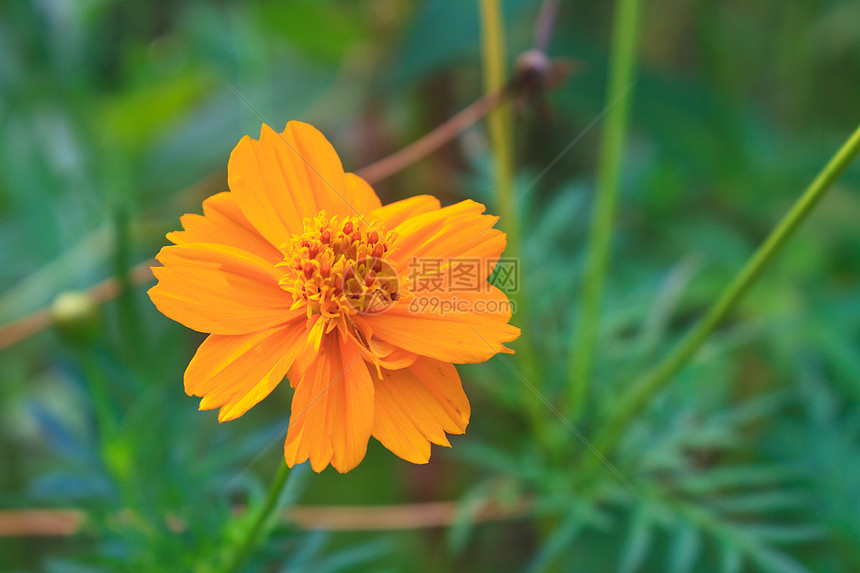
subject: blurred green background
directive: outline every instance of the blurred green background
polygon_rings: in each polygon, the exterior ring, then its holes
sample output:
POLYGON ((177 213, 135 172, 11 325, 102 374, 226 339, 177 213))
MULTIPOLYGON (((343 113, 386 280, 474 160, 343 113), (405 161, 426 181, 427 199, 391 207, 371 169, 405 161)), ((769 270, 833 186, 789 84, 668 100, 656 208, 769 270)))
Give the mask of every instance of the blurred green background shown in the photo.
MULTIPOLYGON (((636 489, 635 493, 606 468, 584 478, 573 461, 592 454, 549 407, 544 412, 551 449, 526 417, 519 358, 460 368, 473 410, 469 431, 420 467, 402 461, 372 441, 366 461, 347 475, 294 471, 289 494, 302 505, 369 505, 451 500, 463 502, 451 527, 395 531, 307 532, 285 523, 248 566, 248 571, 700 571, 849 572, 860 568, 860 172, 854 165, 698 356, 628 429, 611 462, 636 489), (528 517, 473 524, 468 504, 487 497, 507 508, 522 495, 533 503, 528 517)), ((130 283, 126 270, 154 255, 185 212, 199 212, 202 198, 226 189, 226 158, 243 134, 258 135, 262 119, 280 130, 292 118, 314 123, 333 142, 348 170, 356 170, 415 140, 483 94, 478 2, 451 0, 180 2, 5 0, 0 15, 0 326, 49 305, 61 291, 87 288, 112 275, 130 283)), ((643 2, 629 130, 589 408, 576 429, 589 437, 630 378, 658 360, 714 299, 860 119, 860 4, 854 0, 643 2)), ((221 425, 182 391, 182 372, 202 338, 160 315, 145 296, 146 285, 128 288, 66 334, 52 327, 0 351, 0 508, 79 508, 88 515, 77 536, 0 536, 0 569, 7 571, 204 571, 241 528, 230 506, 258 500, 279 463, 291 392, 286 383, 240 420, 221 425)), ((598 123, 515 204, 523 225, 523 294, 532 312, 519 342, 536 349, 540 390, 552 404, 561 402, 578 304, 602 124, 598 123)), ((561 1, 548 54, 575 62, 572 77, 548 94, 549 115, 526 102, 514 106, 517 193, 524 188, 604 109, 612 3, 561 1)), ((375 186, 384 203, 427 192, 449 203, 471 197, 497 213, 490 150, 483 122, 426 159, 375 186)), ((538 0, 507 0, 504 5, 510 62, 532 45, 538 0)))

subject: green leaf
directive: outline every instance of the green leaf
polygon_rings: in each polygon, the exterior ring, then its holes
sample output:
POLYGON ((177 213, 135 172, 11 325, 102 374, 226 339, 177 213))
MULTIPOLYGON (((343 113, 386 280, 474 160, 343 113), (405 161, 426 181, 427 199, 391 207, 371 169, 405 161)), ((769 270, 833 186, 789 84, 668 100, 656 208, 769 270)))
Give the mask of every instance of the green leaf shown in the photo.
POLYGON ((738 525, 741 531, 752 537, 767 543, 794 545, 800 543, 817 541, 827 537, 827 528, 819 524, 778 524, 772 524, 738 525))
POLYGON ((814 500, 807 490, 796 489, 790 490, 780 489, 768 491, 745 493, 728 496, 721 496, 710 503, 717 510, 725 513, 740 514, 745 514, 775 511, 788 511, 793 509, 810 507, 814 500))
POLYGON ((558 527, 552 532, 533 558, 526 569, 526 573, 541 573, 549 569, 554 562, 564 553, 580 534, 586 522, 585 517, 581 510, 574 510, 567 515, 558 527))
POLYGON ((489 496, 497 484, 496 480, 486 480, 470 488, 461 499, 457 506, 453 522, 448 531, 447 544, 449 549, 455 553, 460 552, 464 549, 474 529, 475 524, 473 518, 476 505, 489 496))
POLYGON ((774 550, 764 549, 760 551, 755 552, 752 556, 753 561, 759 566, 759 568, 767 573, 811 573, 808 569, 793 559, 782 553, 774 550))
POLYGON ((648 510, 641 508, 633 514, 625 542, 624 542, 618 569, 619 573, 634 573, 642 567, 650 552, 653 541, 653 531, 651 518, 648 510))
POLYGON ((790 481, 797 480, 801 475, 797 469, 781 465, 770 465, 766 466, 731 466, 717 467, 701 472, 689 473, 677 482, 684 492, 695 494, 700 494, 730 489, 771 486, 790 481))
POLYGON ((741 573, 743 566, 743 556, 741 552, 737 547, 729 545, 723 545, 720 555, 720 569, 721 573, 741 573))
POLYGON ((689 523, 685 523, 676 528, 673 541, 670 546, 669 553, 669 573, 684 573, 692 571, 702 547, 702 538, 698 529, 689 523))

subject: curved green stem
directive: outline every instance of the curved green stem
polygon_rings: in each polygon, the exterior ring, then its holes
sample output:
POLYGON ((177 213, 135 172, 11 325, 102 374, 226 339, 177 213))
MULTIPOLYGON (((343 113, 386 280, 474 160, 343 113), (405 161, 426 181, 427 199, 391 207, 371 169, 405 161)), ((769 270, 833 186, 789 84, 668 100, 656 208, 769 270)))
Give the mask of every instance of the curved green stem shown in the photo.
POLYGON ((609 71, 610 76, 606 96, 607 114, 598 163, 594 210, 589 240, 580 316, 572 345, 567 402, 567 410, 575 423, 585 403, 594 361, 603 291, 610 256, 612 231, 616 207, 623 150, 629 115, 630 96, 627 92, 633 83, 639 14, 639 0, 615 0, 609 71))
MULTIPOLYGON (((507 102, 503 102, 488 115, 489 132, 494 158, 497 207, 505 213, 503 222, 508 241, 506 255, 520 262, 520 272, 522 272, 522 245, 521 226, 517 211, 509 208, 514 201, 514 171, 512 123, 510 106, 507 102)), ((506 85, 506 64, 504 23, 500 0, 480 0, 484 78, 485 88, 488 93, 504 90, 506 85)), ((540 390, 541 377, 530 341, 522 337, 518 346, 519 360, 523 367, 525 378, 533 383, 540 390)), ((530 419, 541 442, 545 444, 544 415, 539 395, 524 386, 525 402, 530 419)), ((528 327, 528 313, 525 294, 521 290, 510 294, 521 326, 528 327)))
POLYGON ((271 529, 273 513, 278 506, 281 495, 287 482, 289 467, 283 462, 271 485, 264 503, 258 509, 251 523, 228 560, 227 566, 222 570, 226 573, 235 573, 239 572, 251 556, 260 543, 268 534, 271 529))
POLYGON ((670 382, 673 376, 685 366, 715 329, 734 307, 738 301, 756 281, 768 265, 807 217, 819 201, 860 152, 860 128, 859 126, 842 147, 832 158, 733 280, 707 312, 663 361, 632 386, 611 415, 604 429, 595 440, 595 448, 606 458, 612 453, 629 421, 648 405, 651 399, 670 382))

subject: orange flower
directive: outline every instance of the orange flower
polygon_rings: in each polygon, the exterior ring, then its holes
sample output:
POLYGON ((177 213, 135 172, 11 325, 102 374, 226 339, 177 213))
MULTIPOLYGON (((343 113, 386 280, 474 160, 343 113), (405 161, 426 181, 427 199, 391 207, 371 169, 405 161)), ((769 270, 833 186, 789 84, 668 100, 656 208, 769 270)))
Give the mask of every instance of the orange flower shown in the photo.
POLYGON ((431 443, 450 446, 446 434, 464 434, 471 410, 453 363, 483 362, 498 352, 511 352, 503 344, 517 338, 520 330, 508 324, 511 315, 507 297, 485 280, 506 245, 505 235, 492 227, 498 218, 482 214, 485 207, 469 200, 444 208, 432 196, 418 196, 384 206, 364 179, 343 170, 338 156, 324 136, 310 125, 291 121, 281 135, 264 124, 259 141, 245 136, 231 153, 228 168, 229 192, 218 193, 203 202, 204 215, 187 214, 180 219, 184 230, 166 235, 174 245, 162 248, 156 259, 163 265, 152 269, 159 283, 148 292, 160 312, 192 329, 209 334, 189 364, 184 379, 186 393, 201 397, 200 410, 219 408, 219 422, 237 418, 268 395, 286 375, 295 389, 284 453, 289 466, 309 460, 318 473, 330 464, 342 473, 354 468, 363 458, 371 435, 399 457, 418 464, 428 462, 431 443), (480 289, 455 293, 451 281, 453 261, 478 261, 480 289), (436 282, 431 296, 420 297, 418 280, 436 282), (417 261, 432 262, 420 273, 414 271, 417 261))

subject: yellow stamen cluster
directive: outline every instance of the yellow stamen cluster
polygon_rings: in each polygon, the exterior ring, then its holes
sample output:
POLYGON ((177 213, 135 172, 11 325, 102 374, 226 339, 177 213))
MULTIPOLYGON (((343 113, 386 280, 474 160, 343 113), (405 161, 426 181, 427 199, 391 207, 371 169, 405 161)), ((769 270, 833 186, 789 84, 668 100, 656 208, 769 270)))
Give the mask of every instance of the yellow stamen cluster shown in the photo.
POLYGON ((385 232, 377 221, 369 222, 360 217, 330 217, 322 210, 316 217, 303 219, 304 233, 293 235, 291 242, 281 246, 286 260, 278 265, 284 268, 285 274, 278 284, 293 295, 293 309, 306 305, 308 317, 318 314, 330 319, 360 313, 374 313, 386 308, 398 298, 401 282, 391 264, 386 261, 386 254, 396 234, 392 231, 385 232))

